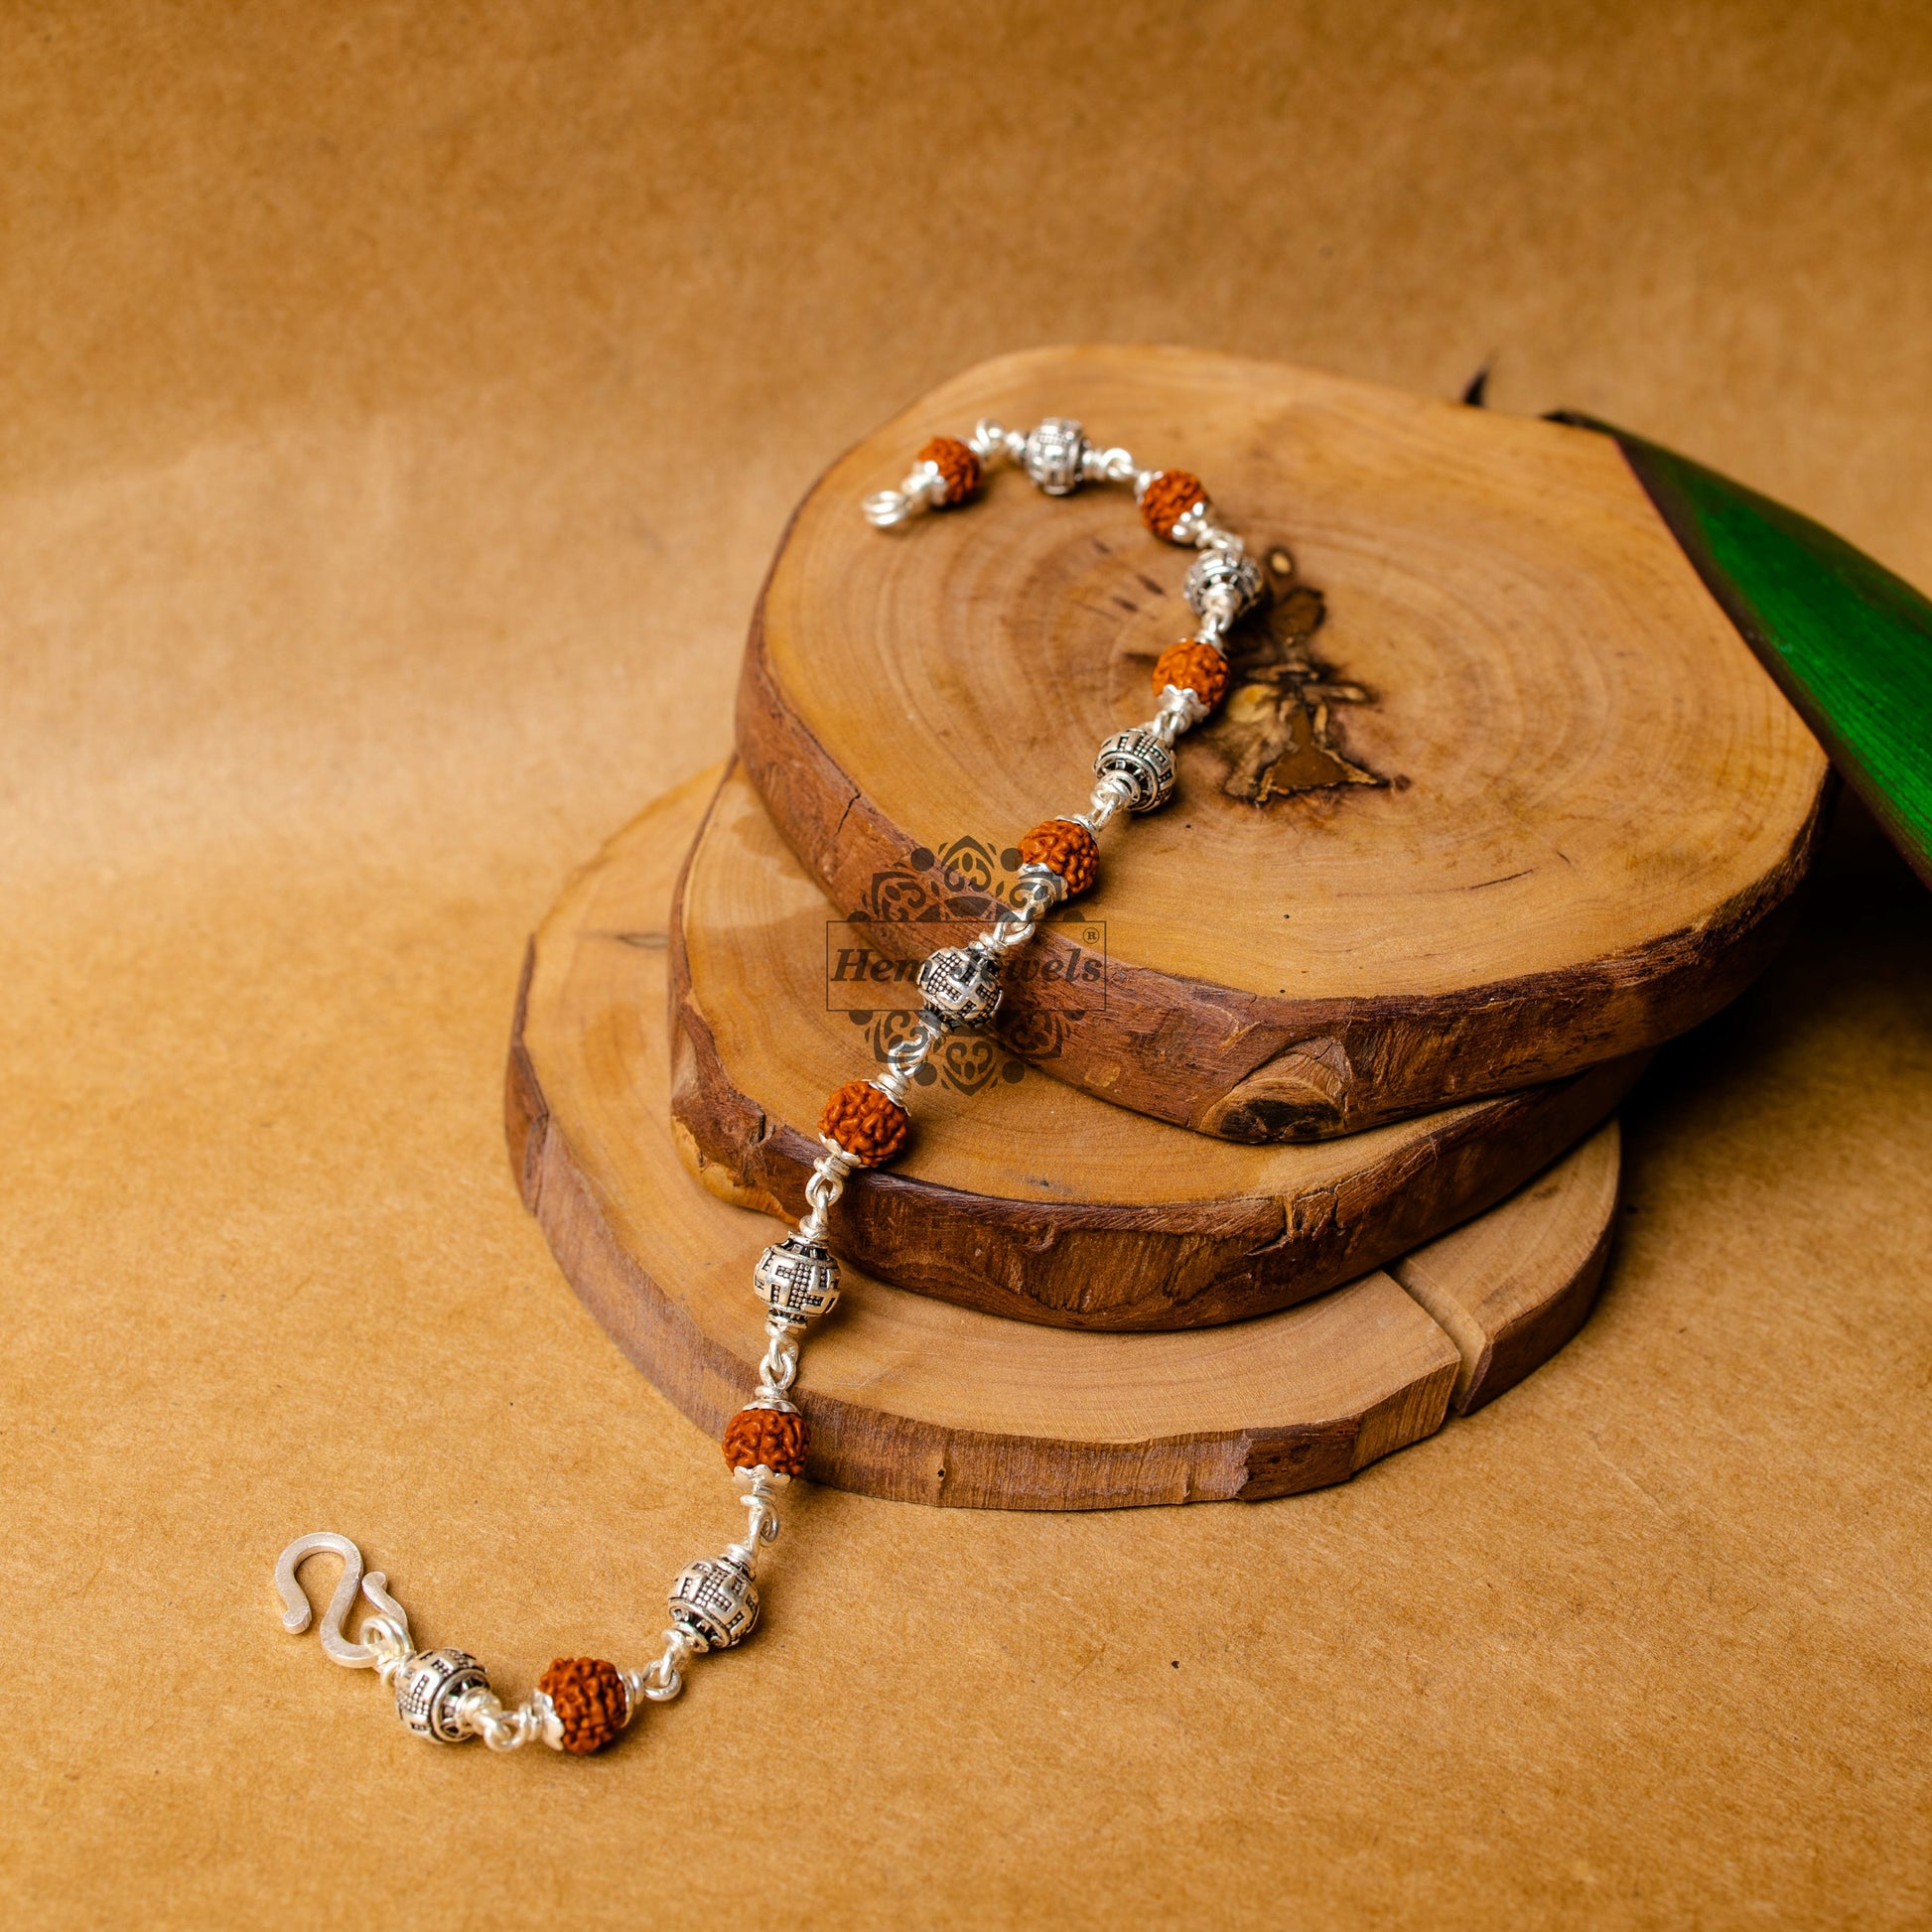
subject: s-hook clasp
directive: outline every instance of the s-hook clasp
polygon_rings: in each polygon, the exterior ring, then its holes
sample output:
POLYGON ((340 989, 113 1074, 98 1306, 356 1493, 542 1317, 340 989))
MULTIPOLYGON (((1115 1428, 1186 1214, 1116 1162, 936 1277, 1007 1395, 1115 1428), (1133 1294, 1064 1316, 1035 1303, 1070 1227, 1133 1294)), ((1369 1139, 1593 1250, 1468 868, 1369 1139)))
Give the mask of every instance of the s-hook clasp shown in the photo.
MULTIPOLYGON (((332 1532, 315 1532, 296 1539, 281 1554, 275 1566, 275 1583, 284 1603, 284 1626, 291 1634, 305 1632, 313 1618, 312 1606, 296 1574, 305 1560, 318 1553, 336 1554, 344 1562, 344 1570, 321 1622, 320 1640, 326 1656, 344 1667, 374 1668, 383 1662, 383 1651, 365 1642, 351 1642, 344 1636, 344 1622, 355 1602, 359 1582, 360 1591, 383 1618, 393 1623, 404 1650, 411 1644, 406 1611, 387 1592, 385 1572, 371 1572, 364 1578, 361 1552, 347 1537, 332 1532)), ((372 1622, 365 1622, 360 1633, 365 1639, 372 1634, 372 1622)))

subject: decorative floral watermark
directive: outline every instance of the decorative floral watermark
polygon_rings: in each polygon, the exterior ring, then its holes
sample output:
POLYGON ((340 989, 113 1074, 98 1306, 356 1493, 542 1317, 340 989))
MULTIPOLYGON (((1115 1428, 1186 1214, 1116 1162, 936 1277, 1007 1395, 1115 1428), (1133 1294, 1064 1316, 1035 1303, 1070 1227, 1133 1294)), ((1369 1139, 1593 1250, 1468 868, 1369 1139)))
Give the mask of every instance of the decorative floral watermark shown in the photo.
MULTIPOLYGON (((965 944, 980 933, 1013 898, 1022 859, 1017 848, 996 848, 977 838, 960 837, 939 849, 915 848, 901 864, 876 873, 852 918, 827 922, 826 935, 826 1003, 829 1012, 844 1012, 864 1033, 878 1064, 909 1034, 919 1010, 916 975, 924 956, 941 947, 965 944), (916 945, 891 944, 879 927, 910 923, 920 926, 916 945)), ((1106 1005, 1106 923, 1064 910, 1045 921, 1063 944, 1007 958, 1004 977, 1010 993, 1016 992, 991 1033, 948 1034, 915 1077, 923 1084, 939 1083, 969 1095, 999 1080, 1015 1082, 1026 1077, 1029 1061, 1057 1058, 1069 1024, 1106 1005)))

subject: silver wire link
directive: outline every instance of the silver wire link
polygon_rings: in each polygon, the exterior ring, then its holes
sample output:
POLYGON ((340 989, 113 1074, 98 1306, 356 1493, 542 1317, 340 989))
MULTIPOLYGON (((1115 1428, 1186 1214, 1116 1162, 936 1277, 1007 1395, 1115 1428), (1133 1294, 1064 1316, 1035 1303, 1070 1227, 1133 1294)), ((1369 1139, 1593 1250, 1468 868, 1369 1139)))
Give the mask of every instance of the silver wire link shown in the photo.
POLYGON ((521 1704, 507 1710, 493 1691, 483 1685, 466 1692, 456 1701, 455 1712, 460 1727, 481 1738, 488 1749, 498 1752, 513 1751, 532 1741, 541 1740, 561 1750, 563 1733, 552 1701, 538 1690, 521 1704))
POLYGON ((739 1499, 748 1512, 747 1532, 745 1542, 749 1562, 755 1563, 756 1551, 760 1544, 774 1542, 780 1534, 780 1520, 772 1495, 774 1487, 787 1482, 788 1478, 762 1465, 737 1472, 745 1492, 739 1499))
POLYGON ((898 1105, 904 1106, 911 1082, 942 1035, 942 1032, 922 1015, 914 1023, 912 1031, 887 1050, 887 1069, 870 1083, 898 1105))
POLYGON ((1171 748, 1175 739, 1208 715, 1208 708, 1190 687, 1178 687, 1171 684, 1163 688, 1158 716, 1145 727, 1171 748))
POLYGON ((799 1361, 799 1336, 803 1331, 802 1324, 788 1322, 783 1316, 772 1314, 766 1321, 768 1344, 758 1368, 759 1379, 755 1393, 756 1402, 774 1405, 787 1402, 788 1394, 796 1379, 799 1361))
MULTIPOLYGON (((1085 481, 1136 484, 1139 474, 1131 452, 1119 447, 1103 450, 1088 445, 1083 452, 1082 468, 1085 481)), ((1137 496, 1144 492, 1144 486, 1136 491, 1137 496)))
POLYGON ((661 1654, 643 1669, 621 1672, 634 1709, 639 1698, 660 1704, 675 1699, 684 1687, 683 1671, 689 1660, 699 1649, 696 1639, 682 1627, 672 1626, 662 1633, 664 1648, 661 1654))
POLYGON ((879 491, 864 498, 864 512, 868 521, 878 528, 887 529, 897 527, 929 509, 937 507, 945 501, 946 482, 936 463, 926 462, 918 465, 902 482, 898 488, 879 491))
POLYGON ((995 418, 980 418, 967 442, 987 472, 1018 459, 1019 449, 1024 447, 1024 436, 1013 438, 995 418))
POLYGON ((821 1240, 825 1233, 829 1211, 843 1193, 846 1178, 860 1163, 828 1137, 820 1136, 821 1145, 826 1151, 815 1164, 804 1189, 811 1211, 798 1223, 797 1232, 808 1239, 821 1240))

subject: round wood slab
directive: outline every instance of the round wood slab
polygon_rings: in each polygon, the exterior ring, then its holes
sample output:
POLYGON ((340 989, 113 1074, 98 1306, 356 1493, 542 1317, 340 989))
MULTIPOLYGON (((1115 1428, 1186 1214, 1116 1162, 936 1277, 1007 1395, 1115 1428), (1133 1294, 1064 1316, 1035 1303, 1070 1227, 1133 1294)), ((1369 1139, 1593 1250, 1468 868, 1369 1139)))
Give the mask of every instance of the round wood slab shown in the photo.
MULTIPOLYGON (((1289 1311, 1205 1330, 1150 1335, 1094 1334, 1010 1322, 877 1283, 852 1269, 843 1303, 813 1334, 798 1395, 812 1426, 811 1476, 878 1497, 988 1507, 1068 1509, 1283 1494, 1331 1482, 1440 1428, 1464 1377, 1486 1377, 1469 1399, 1498 1386, 1499 1345, 1482 1361, 1388 1274, 1378 1273, 1289 1311)), ((688 1178, 672 1143, 664 1005, 668 987, 667 927, 674 875, 717 780, 714 772, 663 799, 574 881, 533 943, 519 1000, 506 1082, 506 1124, 517 1180, 570 1281, 617 1341, 683 1412, 714 1435, 753 1390, 763 1312, 748 1288, 751 1264, 772 1231, 766 1218, 726 1204, 688 1178), (657 852, 655 868, 611 863, 613 852, 657 852)), ((1576 1220, 1609 1228, 1617 1163, 1613 1124, 1564 1160, 1545 1181, 1568 1206, 1561 1240, 1549 1241, 1547 1205, 1504 1243, 1514 1259, 1515 1287, 1503 1294, 1447 1266, 1433 1292, 1476 1342, 1541 1307, 1563 1311, 1556 1327, 1582 1319, 1595 1278, 1577 1268, 1576 1220)), ((1485 1217, 1508 1223, 1515 1200, 1485 1217)))
MULTIPOLYGON (((1323 1143, 1254 1147, 1212 1140, 1117 1107, 1038 1073, 983 1037, 956 1035, 945 1042, 918 1097, 913 1145, 891 1169, 853 1176, 840 1211, 840 1251, 878 1278, 991 1313, 1062 1326, 1121 1330, 1201 1326, 1278 1310, 1364 1274, 1498 1201, 1596 1125, 1626 1092, 1644 1056, 1628 1056, 1523 1093, 1477 1101, 1323 1143)), ((740 768, 719 787, 688 860, 670 922, 672 1116, 687 1163, 723 1198, 794 1220, 805 1210, 804 1182, 820 1151, 813 1126, 827 1094, 858 1072, 876 1070, 908 1015, 903 988, 833 971, 859 954, 864 930, 835 927, 824 896, 779 836, 740 768)), ((602 864, 645 883, 662 868, 655 828, 642 822, 611 843, 602 864)))
POLYGON ((1017 986, 1002 1037, 1111 1101, 1237 1141, 1317 1138, 1482 1094, 1519 1090, 1657 1042, 1715 1012, 1763 965, 1812 847, 1828 775, 1824 756, 1701 582, 1610 439, 1583 429, 1495 415, 1287 367, 1174 349, 1102 347, 1035 351, 982 364, 931 393, 837 462, 797 510, 756 613, 741 685, 737 743, 779 828, 843 912, 873 914, 890 945, 895 913, 997 891, 1003 857, 1031 825, 1084 801, 1100 740, 1151 712, 1151 662, 1190 621, 1178 593, 1188 557, 1149 537, 1118 487, 1048 501, 1013 471, 994 476, 981 502, 883 534, 862 521, 862 497, 902 476, 923 440, 993 413, 1011 426, 1075 414, 1098 439, 1203 475, 1225 518, 1276 564, 1279 595, 1237 641, 1234 689, 1220 716, 1184 741, 1175 803, 1109 834, 1101 884, 1079 908, 1104 929, 1105 999, 1082 1009, 1017 986))

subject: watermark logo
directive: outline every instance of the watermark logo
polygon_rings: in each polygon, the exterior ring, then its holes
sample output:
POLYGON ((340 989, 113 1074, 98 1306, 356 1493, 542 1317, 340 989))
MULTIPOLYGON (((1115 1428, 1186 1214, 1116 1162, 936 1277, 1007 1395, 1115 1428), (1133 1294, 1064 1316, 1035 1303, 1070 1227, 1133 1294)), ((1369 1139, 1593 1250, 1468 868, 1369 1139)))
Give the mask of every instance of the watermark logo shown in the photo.
MULTIPOLYGON (((908 958, 902 936, 888 937, 875 922, 856 920, 826 922, 826 1011, 868 1012, 915 1009, 920 1004, 916 977, 928 953, 948 947, 963 947, 987 930, 987 919, 919 922, 914 955, 908 958)), ((1009 998, 1029 1007, 1080 1014, 1106 1007, 1106 929, 1103 920, 1046 920, 1041 927, 1061 942, 1050 949, 1010 954, 1003 960, 1002 983, 1009 998)))
MULTIPOLYGON (((900 864, 873 875, 861 905, 849 919, 827 921, 825 944, 826 1010, 845 1014, 865 1035, 878 1064, 912 1032, 920 1002, 915 979, 925 957, 943 947, 964 945, 984 932, 1013 897, 1022 861, 1018 851, 964 836, 939 849, 917 848, 900 864)), ((1002 978, 1010 997, 993 1034, 949 1034, 935 1048, 916 1078, 970 1094, 997 1082, 1025 1079, 1029 1062, 1058 1057, 1068 1026, 1106 1005, 1107 956, 1105 923, 1061 908, 1041 923, 1056 943, 1006 956, 1002 978)))

